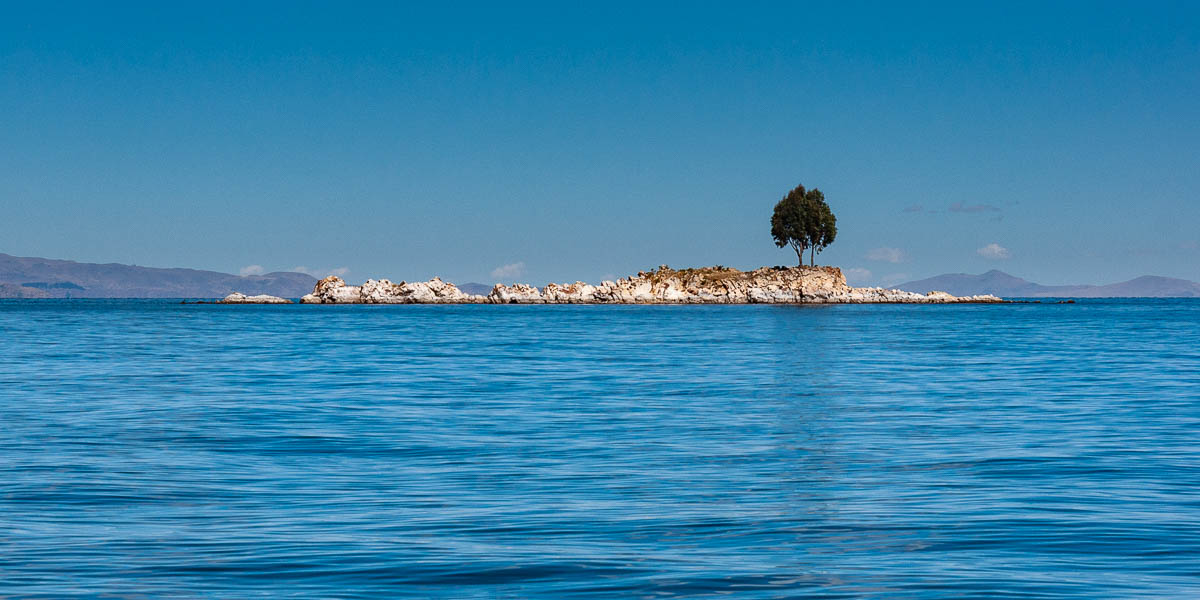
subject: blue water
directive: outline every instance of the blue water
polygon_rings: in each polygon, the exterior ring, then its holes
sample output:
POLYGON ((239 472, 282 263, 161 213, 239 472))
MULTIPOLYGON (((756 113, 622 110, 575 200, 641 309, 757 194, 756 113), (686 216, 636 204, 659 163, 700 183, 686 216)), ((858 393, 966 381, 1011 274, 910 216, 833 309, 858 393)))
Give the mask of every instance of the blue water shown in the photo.
POLYGON ((1200 598, 1200 301, 1084 301, 1076 305, 852 306, 198 306, 159 301, 0 301, 0 597, 443 598, 1200 598))

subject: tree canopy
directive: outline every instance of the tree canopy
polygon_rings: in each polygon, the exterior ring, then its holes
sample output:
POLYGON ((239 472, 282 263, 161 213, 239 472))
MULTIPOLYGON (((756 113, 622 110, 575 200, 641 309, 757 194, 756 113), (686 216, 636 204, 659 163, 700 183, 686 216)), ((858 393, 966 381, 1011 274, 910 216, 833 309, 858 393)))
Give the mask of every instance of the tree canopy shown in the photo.
POLYGON ((799 264, 803 265, 803 252, 807 249, 810 253, 810 264, 815 264, 815 254, 820 252, 833 243, 837 233, 836 218, 825 200, 823 193, 817 187, 807 191, 803 185, 798 185, 776 204, 771 220, 771 233, 778 248, 789 246, 797 253, 799 264))

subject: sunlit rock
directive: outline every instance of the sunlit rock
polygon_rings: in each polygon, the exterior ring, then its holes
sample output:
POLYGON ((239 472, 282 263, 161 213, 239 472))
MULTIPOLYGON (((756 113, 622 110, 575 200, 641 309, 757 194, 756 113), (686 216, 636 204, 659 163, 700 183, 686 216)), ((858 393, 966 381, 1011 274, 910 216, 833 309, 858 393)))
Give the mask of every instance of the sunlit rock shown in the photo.
POLYGON ((465 294, 454 285, 435 278, 427 282, 395 283, 385 279, 367 281, 361 286, 348 286, 336 276, 323 279, 316 284, 313 293, 301 298, 304 303, 335 304, 359 303, 376 304, 402 304, 481 303, 504 304, 739 304, 850 303, 979 303, 1003 302, 1000 298, 989 295, 958 297, 942 292, 923 294, 883 288, 857 288, 848 286, 841 270, 835 267, 765 267, 750 271, 721 267, 675 270, 663 265, 656 269, 613 281, 604 281, 595 286, 583 282, 550 284, 541 289, 527 284, 497 284, 487 296, 465 294))
POLYGON ((488 301, 495 304, 524 304, 545 303, 545 300, 537 288, 533 286, 518 283, 510 286, 502 284, 497 284, 487 297, 488 301))
POLYGON ((269 295, 258 295, 250 296, 237 292, 235 292, 228 295, 218 302, 224 304, 292 304, 291 300, 269 295))
POLYGON ((301 299, 301 303, 324 304, 425 304, 482 303, 487 301, 483 296, 466 294, 450 283, 445 282, 436 277, 428 282, 406 282, 394 283, 386 279, 370 279, 360 286, 348 286, 338 277, 332 276, 319 281, 316 285, 313 293, 305 296, 301 299))

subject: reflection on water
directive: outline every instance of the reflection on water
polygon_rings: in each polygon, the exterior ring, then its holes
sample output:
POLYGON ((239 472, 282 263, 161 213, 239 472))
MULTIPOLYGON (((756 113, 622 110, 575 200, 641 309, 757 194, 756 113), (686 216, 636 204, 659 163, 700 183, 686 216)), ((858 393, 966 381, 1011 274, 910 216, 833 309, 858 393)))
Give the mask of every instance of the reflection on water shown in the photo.
POLYGON ((160 301, 0 301, 0 595, 51 597, 118 595, 249 597, 675 597, 732 594, 739 598, 1186 597, 1200 594, 1195 565, 1200 561, 1200 301, 1087 301, 1078 305, 616 307, 570 306, 186 306, 160 301))

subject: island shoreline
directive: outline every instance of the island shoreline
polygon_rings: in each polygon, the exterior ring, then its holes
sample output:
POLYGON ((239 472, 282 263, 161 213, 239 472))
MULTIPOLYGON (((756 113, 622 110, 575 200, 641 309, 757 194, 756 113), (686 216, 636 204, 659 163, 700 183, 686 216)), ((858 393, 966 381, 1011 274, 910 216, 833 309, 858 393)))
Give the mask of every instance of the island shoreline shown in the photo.
MULTIPOLYGON (((840 268, 824 266, 762 267, 749 272, 720 266, 678 270, 662 265, 656 269, 613 281, 604 281, 597 285, 581 282, 547 285, 541 288, 524 283, 496 284, 488 295, 467 294, 453 284, 436 277, 426 282, 392 282, 386 279, 370 279, 358 286, 347 285, 341 277, 331 276, 317 282, 312 293, 299 298, 300 304, 530 304, 663 305, 747 304, 992 304, 1007 302, 993 295, 957 296, 937 291, 921 294, 896 289, 849 287, 840 268)), ((228 304, 280 304, 292 301, 272 296, 248 296, 235 292, 218 302, 228 304)))

